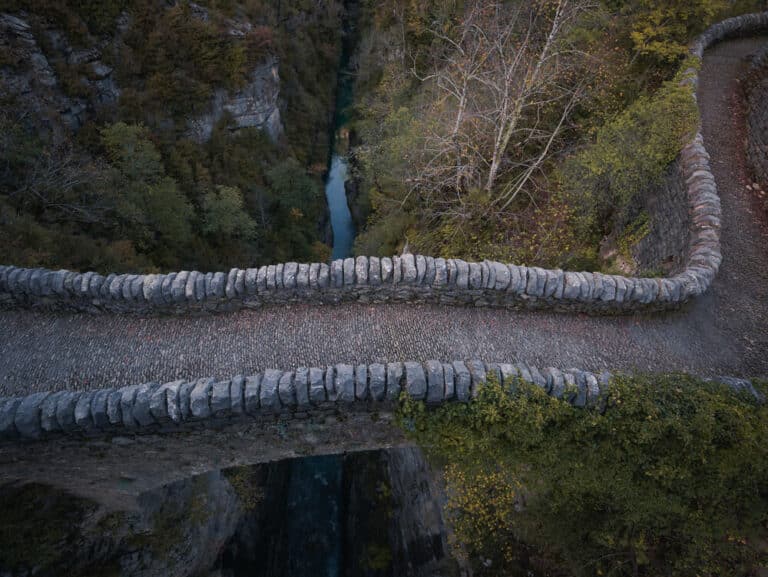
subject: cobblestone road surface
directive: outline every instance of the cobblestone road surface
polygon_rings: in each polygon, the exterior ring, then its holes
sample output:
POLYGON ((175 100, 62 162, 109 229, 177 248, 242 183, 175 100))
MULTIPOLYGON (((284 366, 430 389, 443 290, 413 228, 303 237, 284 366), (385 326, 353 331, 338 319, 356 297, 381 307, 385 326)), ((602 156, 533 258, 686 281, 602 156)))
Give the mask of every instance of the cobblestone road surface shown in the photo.
POLYGON ((109 315, 96 316, 18 311, 0 313, 0 395, 66 388, 88 388, 199 376, 228 376, 265 369, 350 362, 476 358, 488 361, 523 361, 539 366, 576 367, 593 371, 604 369, 695 372, 699 374, 768 375, 768 231, 746 186, 747 180, 743 157, 744 120, 737 81, 746 69, 745 57, 756 50, 766 39, 746 39, 721 44, 707 52, 700 78, 699 100, 703 113, 703 133, 723 203, 722 270, 709 293, 682 311, 664 315, 603 318, 574 315, 417 305, 390 305, 288 306, 202 317, 136 317, 109 315))

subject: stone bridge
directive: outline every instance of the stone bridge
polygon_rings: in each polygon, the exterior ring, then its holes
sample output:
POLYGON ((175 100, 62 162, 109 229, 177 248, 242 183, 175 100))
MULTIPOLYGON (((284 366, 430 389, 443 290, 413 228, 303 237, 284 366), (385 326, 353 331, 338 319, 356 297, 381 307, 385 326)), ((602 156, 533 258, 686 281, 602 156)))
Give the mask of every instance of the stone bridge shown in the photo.
MULTIPOLYGON (((231 424, 260 423, 265 427, 310 424, 347 415, 363 435, 377 418, 388 415, 400 390, 429 403, 470 400, 473 389, 492 371, 507 385, 525 378, 580 407, 599 402, 605 386, 605 371, 685 371, 707 376, 725 374, 752 378, 768 374, 768 229, 750 189, 744 151, 745 112, 739 83, 765 39, 753 36, 768 27, 768 13, 732 19, 711 28, 692 46, 693 54, 703 56, 702 71, 687 70, 683 82, 696 85, 702 130, 682 151, 675 170, 690 210, 689 247, 676 275, 666 278, 627 278, 595 273, 574 273, 488 262, 476 263, 409 255, 384 259, 360 257, 326 265, 289 263, 223 273, 182 272, 165 275, 108 275, 0 267, 0 393, 0 437, 32 439, 64 433, 80 436, 171 431, 210 422, 231 424), (580 369, 535 369, 550 365, 580 369)), ((731 386, 752 390, 748 382, 732 379, 731 386)))

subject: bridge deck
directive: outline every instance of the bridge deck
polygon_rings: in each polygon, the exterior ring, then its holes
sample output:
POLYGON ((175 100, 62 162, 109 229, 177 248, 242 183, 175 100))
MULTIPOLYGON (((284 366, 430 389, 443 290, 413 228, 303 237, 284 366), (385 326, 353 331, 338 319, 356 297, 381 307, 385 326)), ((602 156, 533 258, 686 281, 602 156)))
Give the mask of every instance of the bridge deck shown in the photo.
POLYGON ((596 372, 605 369, 696 372, 701 375, 768 376, 768 227, 748 190, 743 150, 744 122, 738 83, 746 68, 745 56, 755 51, 766 39, 745 39, 723 43, 706 52, 698 89, 703 119, 703 133, 722 201, 723 216, 722 249, 724 259, 719 275, 709 292, 681 312, 647 317, 594 318, 577 315, 418 305, 388 305, 290 306, 201 317, 151 317, 97 316, 17 311, 0 313, 0 395, 23 394, 38 390, 97 387, 198 376, 228 376, 261 370, 346 362, 478 358, 488 361, 523 361, 539 366, 575 367, 596 372))

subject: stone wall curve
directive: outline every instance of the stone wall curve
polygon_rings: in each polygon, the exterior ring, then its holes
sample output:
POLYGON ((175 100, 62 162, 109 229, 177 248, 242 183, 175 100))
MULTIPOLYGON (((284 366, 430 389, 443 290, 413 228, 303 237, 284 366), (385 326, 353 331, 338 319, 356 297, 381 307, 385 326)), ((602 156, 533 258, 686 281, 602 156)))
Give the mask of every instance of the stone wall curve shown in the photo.
MULTIPOLYGON (((450 402, 470 402, 491 374, 510 393, 523 381, 535 384, 553 397, 565 400, 575 407, 604 410, 612 373, 595 374, 577 369, 538 368, 522 363, 487 363, 477 360, 443 362, 431 360, 424 362, 396 362, 353 365, 341 364, 324 367, 302 367, 287 371, 272 369, 257 374, 226 379, 205 378, 162 383, 152 382, 112 389, 81 391, 40 392, 21 397, 0 398, 0 441, 27 441, 63 436, 94 436, 177 432, 196 427, 219 426, 239 422, 283 423, 311 419, 322 421, 328 417, 354 413, 367 413, 373 416, 393 413, 403 394, 432 408, 450 402)), ((761 402, 763 397, 748 380, 720 377, 720 382, 761 402)))
MULTIPOLYGON (((86 273, 0 266, 0 308, 28 307, 89 312, 152 313, 230 310, 293 302, 336 303, 343 301, 380 302, 426 302, 514 308, 535 308, 603 314, 672 309, 704 293, 715 278, 721 262, 720 237, 721 212, 720 201, 700 129, 682 149, 677 161, 678 176, 686 191, 690 217, 690 232, 686 259, 679 273, 667 278, 608 275, 597 272, 571 272, 487 261, 477 262, 408 254, 384 258, 360 256, 326 263, 281 263, 255 268, 206 273, 187 271, 148 275, 86 273)), ((712 26, 692 43, 689 54, 700 59, 708 46, 725 39, 752 34, 768 29, 768 12, 736 16, 712 26)), ((696 88, 699 77, 693 66, 683 71, 681 83, 696 88)))

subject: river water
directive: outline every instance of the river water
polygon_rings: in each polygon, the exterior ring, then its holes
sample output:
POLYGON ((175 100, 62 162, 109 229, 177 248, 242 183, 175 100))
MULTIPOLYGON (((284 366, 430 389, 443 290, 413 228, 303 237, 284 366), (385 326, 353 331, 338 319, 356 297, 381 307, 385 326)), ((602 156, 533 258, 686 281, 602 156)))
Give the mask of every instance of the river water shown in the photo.
POLYGON ((333 235, 332 259, 342 259, 348 257, 351 253, 355 235, 355 230, 345 191, 345 184, 348 174, 348 163, 345 156, 335 153, 331 157, 330 168, 325 186, 325 190, 330 216, 333 235))

